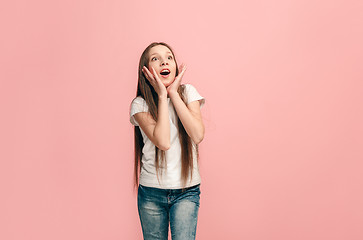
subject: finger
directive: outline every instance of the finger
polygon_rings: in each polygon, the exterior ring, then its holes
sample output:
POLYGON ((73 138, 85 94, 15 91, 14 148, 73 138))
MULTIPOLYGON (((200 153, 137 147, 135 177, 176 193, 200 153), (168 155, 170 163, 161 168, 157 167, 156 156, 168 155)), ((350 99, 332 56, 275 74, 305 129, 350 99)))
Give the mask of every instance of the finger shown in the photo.
POLYGON ((146 73, 147 76, 153 79, 152 73, 149 71, 149 69, 144 66, 143 68, 143 72, 146 73))
POLYGON ((153 76, 150 72, 145 66, 143 69, 143 72, 145 76, 149 82, 154 82, 155 80, 153 76))
POLYGON ((148 74, 146 70, 146 68, 144 65, 142 68, 142 71, 144 75, 147 79, 149 78, 148 74))
POLYGON ((149 72, 148 74, 147 71, 143 69, 143 72, 146 78, 155 90, 157 88, 155 88, 157 85, 157 81, 154 80, 152 76, 151 78, 151 73, 149 72))
POLYGON ((142 72, 144 76, 148 81, 149 79, 147 78, 149 78, 146 71, 143 69, 142 68, 142 72))
POLYGON ((152 66, 153 74, 154 72, 154 76, 156 80, 156 82, 157 82, 161 84, 162 84, 162 83, 156 72, 154 68, 152 66))
POLYGON ((180 67, 178 76, 181 76, 181 78, 186 70, 186 68, 185 64, 182 64, 180 67))
POLYGON ((185 67, 187 66, 183 66, 183 68, 181 72, 180 73, 179 75, 178 73, 178 78, 180 78, 180 80, 183 76, 187 68, 185 67))
POLYGON ((154 75, 155 79, 159 77, 158 76, 154 68, 152 66, 152 71, 154 75))
POLYGON ((179 69, 179 72, 184 71, 182 70, 186 68, 186 65, 183 63, 182 63, 179 69))

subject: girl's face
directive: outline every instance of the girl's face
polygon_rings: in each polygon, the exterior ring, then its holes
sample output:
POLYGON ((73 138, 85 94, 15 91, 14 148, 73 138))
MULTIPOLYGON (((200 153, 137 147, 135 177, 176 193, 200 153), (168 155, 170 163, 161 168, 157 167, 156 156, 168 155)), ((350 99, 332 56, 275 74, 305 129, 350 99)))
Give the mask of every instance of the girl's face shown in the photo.
POLYGON ((148 68, 151 73, 153 73, 152 67, 153 67, 158 75, 158 76, 165 86, 166 87, 167 87, 174 81, 176 74, 176 63, 173 55, 169 48, 163 45, 158 45, 153 47, 149 50, 148 61, 149 68, 148 68))

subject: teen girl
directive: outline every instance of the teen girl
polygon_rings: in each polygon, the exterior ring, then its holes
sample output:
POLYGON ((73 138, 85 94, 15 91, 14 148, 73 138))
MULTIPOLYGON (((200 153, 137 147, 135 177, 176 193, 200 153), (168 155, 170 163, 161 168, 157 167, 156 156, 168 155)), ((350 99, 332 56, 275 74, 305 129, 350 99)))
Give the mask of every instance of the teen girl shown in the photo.
POLYGON ((173 240, 184 240, 195 239, 200 198, 200 186, 201 180, 198 165, 198 145, 204 137, 204 126, 200 110, 204 104, 205 100, 191 84, 180 84, 186 69, 185 65, 178 68, 174 53, 170 46, 162 42, 154 42, 147 47, 142 54, 139 63, 137 95, 133 100, 130 107, 130 121, 135 127, 135 185, 138 189, 137 205, 144 239, 167 240, 169 223, 173 240))

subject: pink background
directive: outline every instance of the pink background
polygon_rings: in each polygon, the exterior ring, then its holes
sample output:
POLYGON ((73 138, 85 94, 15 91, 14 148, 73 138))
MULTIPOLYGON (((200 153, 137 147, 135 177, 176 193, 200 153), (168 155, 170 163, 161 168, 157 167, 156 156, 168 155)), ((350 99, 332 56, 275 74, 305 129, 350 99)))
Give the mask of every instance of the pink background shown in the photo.
POLYGON ((362 68, 363 46, 363 1, 286 1, 100 1, 36 1, 2 1, 0 8, 1 40, 0 49, 1 162, 0 169, 0 239, 9 240, 57 240, 142 239, 141 228, 137 211, 136 194, 133 190, 133 129, 129 121, 129 105, 136 92, 138 62, 143 49, 152 41, 165 41, 174 48, 178 62, 189 65, 182 82, 193 84, 207 100, 202 112, 206 127, 205 139, 200 145, 202 184, 197 239, 299 240, 344 239, 354 240, 363 239, 363 73, 362 68))

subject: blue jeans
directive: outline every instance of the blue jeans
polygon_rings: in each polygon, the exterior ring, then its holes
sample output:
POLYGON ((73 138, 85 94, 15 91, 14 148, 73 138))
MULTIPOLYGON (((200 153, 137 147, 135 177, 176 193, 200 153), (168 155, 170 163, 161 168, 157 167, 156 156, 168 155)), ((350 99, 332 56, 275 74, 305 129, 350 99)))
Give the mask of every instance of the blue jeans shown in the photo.
POLYGON ((143 186, 139 184, 138 191, 138 210, 144 238, 146 240, 168 240, 168 234, 169 220, 172 240, 194 240, 196 233, 198 213, 200 202, 200 184, 187 188, 182 193, 182 189, 162 189, 143 186))

